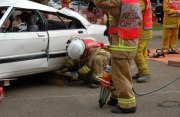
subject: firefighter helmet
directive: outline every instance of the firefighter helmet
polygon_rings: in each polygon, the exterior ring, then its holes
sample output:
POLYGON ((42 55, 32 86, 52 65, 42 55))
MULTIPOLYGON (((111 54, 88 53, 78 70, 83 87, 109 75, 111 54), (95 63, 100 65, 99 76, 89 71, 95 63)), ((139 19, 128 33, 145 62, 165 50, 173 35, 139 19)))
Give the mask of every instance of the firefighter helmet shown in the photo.
POLYGON ((83 42, 84 41, 79 38, 75 37, 75 39, 74 37, 70 43, 67 48, 68 56, 72 59, 79 59, 83 54, 85 50, 85 43, 83 42))

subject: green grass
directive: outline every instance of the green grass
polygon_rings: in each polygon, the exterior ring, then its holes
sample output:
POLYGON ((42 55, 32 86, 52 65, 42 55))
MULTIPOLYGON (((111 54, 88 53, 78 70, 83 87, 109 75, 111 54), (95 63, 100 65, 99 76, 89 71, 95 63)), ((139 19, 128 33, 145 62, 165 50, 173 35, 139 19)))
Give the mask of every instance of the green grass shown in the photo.
POLYGON ((163 28, 163 24, 158 23, 154 23, 153 26, 153 30, 162 30, 163 28))

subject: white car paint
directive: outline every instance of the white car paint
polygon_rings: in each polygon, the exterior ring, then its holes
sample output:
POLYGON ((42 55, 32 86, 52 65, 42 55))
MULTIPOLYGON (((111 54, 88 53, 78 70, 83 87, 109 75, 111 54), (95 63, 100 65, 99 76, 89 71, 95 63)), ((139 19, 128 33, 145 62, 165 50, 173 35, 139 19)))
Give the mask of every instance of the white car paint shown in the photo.
MULTIPOLYGON (((88 37, 92 37, 108 45, 108 41, 107 37, 103 36, 103 33, 106 27, 107 26, 101 25, 96 25, 92 24, 87 20, 80 14, 66 8, 59 10, 40 4, 36 3, 26 0, 0 0, 0 8, 6 6, 8 8, 3 16, 0 21, 0 28, 2 28, 5 21, 9 16, 14 9, 21 9, 33 11, 42 16, 42 12, 56 13, 60 15, 67 16, 71 19, 77 22, 80 22, 84 28, 78 28, 70 29, 72 28, 65 29, 51 30, 46 28, 43 30, 35 31, 27 32, 29 31, 21 32, 0 32, 0 51, 1 49, 0 56, 0 81, 6 78, 10 78, 27 75, 57 70, 60 66, 64 64, 67 59, 66 52, 66 41, 72 37, 81 37, 79 38, 88 37)), ((45 18, 41 17, 41 21, 45 21, 45 18)), ((45 24, 43 23, 43 27, 44 26, 48 25, 49 28, 49 24, 45 24)))

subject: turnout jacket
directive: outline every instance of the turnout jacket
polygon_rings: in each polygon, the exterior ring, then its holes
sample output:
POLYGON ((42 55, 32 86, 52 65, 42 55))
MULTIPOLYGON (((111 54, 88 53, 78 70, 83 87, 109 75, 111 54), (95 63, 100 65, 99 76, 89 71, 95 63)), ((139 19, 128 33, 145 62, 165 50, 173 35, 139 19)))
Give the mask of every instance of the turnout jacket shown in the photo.
MULTIPOLYGON (((111 57, 120 58, 134 58, 135 56, 138 43, 138 39, 123 39, 125 40, 120 39, 117 33, 115 33, 111 35, 110 40, 111 57), (117 46, 121 46, 120 48, 117 46)), ((108 14, 109 25, 112 26, 118 26, 120 15, 120 9, 122 4, 121 0, 94 0, 95 5, 101 9, 107 12, 108 14)), ((128 35, 127 33, 126 35, 128 35)))
MULTIPOLYGON (((73 67, 78 65, 79 67, 79 68, 78 72, 82 75, 84 75, 90 72, 93 68, 93 61, 95 56, 100 55, 107 57, 108 60, 110 57, 110 53, 106 50, 100 47, 93 47, 91 48, 90 48, 84 57, 85 58, 82 58, 78 60, 74 60, 69 58, 66 64, 66 66, 70 67, 68 68, 73 68, 73 67)), ((106 61, 100 61, 103 62, 108 62, 106 61)))
POLYGON ((176 12, 178 11, 170 7, 169 0, 164 0, 163 5, 164 15, 163 24, 163 28, 178 28, 180 25, 180 16, 176 16, 172 17, 171 15, 178 13, 176 12))

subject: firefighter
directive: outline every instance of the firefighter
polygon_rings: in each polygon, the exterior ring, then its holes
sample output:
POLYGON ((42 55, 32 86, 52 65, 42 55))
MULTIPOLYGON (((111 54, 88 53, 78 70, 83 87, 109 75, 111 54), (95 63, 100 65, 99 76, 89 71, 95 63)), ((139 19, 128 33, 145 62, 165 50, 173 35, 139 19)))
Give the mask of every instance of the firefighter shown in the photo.
POLYGON ((140 26, 140 37, 137 50, 137 53, 134 60, 135 60, 136 65, 138 69, 138 73, 133 76, 132 77, 134 80, 135 78, 138 83, 141 83, 149 81, 150 77, 149 72, 147 59, 148 55, 148 43, 150 38, 151 40, 152 36, 152 15, 151 4, 150 0, 139 0, 139 3, 142 11, 143 17, 143 22, 140 26))
POLYGON ((136 111, 136 102, 135 95, 132 89, 132 79, 130 69, 131 63, 134 58, 136 54, 137 47, 139 38, 139 24, 142 20, 142 16, 138 0, 94 0, 95 5, 101 9, 108 13, 108 18, 109 24, 108 31, 108 35, 110 42, 111 64, 111 75, 114 87, 111 94, 110 100, 108 101, 108 105, 112 105, 113 106, 111 110, 111 112, 116 113, 135 113, 136 111))
POLYGON ((174 51, 173 53, 175 54, 179 54, 179 53, 176 49, 177 39, 178 41, 178 36, 180 21, 180 0, 164 0, 163 5, 164 14, 163 25, 162 42, 162 49, 168 49, 168 50, 170 49, 174 51))
POLYGON ((73 69, 74 67, 78 68, 77 73, 78 74, 73 74, 74 77, 78 78, 78 75, 79 76, 83 77, 84 81, 88 81, 87 79, 91 78, 90 79, 90 88, 98 88, 99 86, 99 81, 97 77, 102 77, 102 74, 109 60, 110 53, 109 52, 109 48, 105 46, 102 42, 98 42, 98 41, 91 37, 84 38, 82 39, 76 37, 70 40, 69 43, 67 47, 67 51, 69 58, 69 59, 66 64, 66 65, 60 68, 61 73, 64 73, 73 69))

